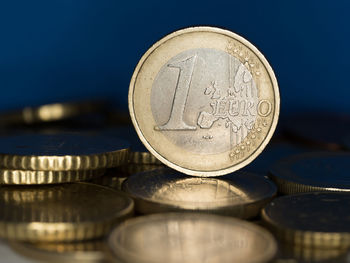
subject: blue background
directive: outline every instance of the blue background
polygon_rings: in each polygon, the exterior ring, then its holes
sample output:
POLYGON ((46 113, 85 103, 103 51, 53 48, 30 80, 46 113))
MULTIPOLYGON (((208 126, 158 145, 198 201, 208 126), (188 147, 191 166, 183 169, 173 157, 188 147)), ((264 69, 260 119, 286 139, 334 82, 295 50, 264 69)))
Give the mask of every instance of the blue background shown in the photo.
POLYGON ((349 95, 349 63, 350 59, 349 42, 350 34, 349 1, 211 1, 124 1, 80 0, 20 1, 12 0, 0 2, 0 109, 7 109, 55 101, 108 96, 122 109, 127 109, 127 95, 129 82, 135 66, 142 55, 153 43, 165 35, 175 30, 193 25, 210 25, 224 27, 241 35, 257 46, 270 62, 278 78, 282 100, 282 111, 287 113, 321 109, 333 111, 350 112, 349 95))

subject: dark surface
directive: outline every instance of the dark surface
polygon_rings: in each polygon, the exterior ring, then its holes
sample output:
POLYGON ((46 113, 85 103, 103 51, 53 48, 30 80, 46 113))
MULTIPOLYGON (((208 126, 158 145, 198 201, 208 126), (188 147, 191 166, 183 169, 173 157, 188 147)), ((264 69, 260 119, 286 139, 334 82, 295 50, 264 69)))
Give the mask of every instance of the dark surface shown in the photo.
POLYGON ((175 30, 193 25, 213 25, 227 28, 243 36, 258 47, 272 65, 280 85, 283 104, 282 111, 287 112, 303 111, 307 109, 328 109, 336 111, 350 112, 348 80, 348 69, 350 54, 348 45, 350 37, 349 17, 348 12, 350 5, 348 1, 260 1, 255 0, 249 1, 122 1, 108 0, 102 1, 80 0, 75 1, 67 0, 35 1, 16 0, 0 2, 0 30, 1 34, 0 51, 0 109, 20 108, 22 106, 79 98, 105 96, 117 103, 117 107, 126 110, 128 86, 133 70, 143 53, 156 41, 165 35, 175 30))
POLYGON ((73 133, 65 133, 61 134, 28 134, 12 136, 0 136, 0 154, 18 155, 53 156, 76 155, 90 155, 116 151, 129 148, 129 143, 120 139, 97 135, 91 136, 73 133))
POLYGON ((350 135, 350 115, 344 113, 335 114, 323 112, 308 112, 288 117, 288 121, 283 122, 284 129, 288 136, 300 144, 308 145, 316 148, 320 148, 328 150, 342 150, 344 138, 350 135))
POLYGON ((348 209, 350 205, 350 194, 342 193, 306 193, 280 197, 273 200, 270 204, 265 207, 264 211, 267 217, 273 224, 283 228, 287 228, 295 230, 319 232, 350 232, 350 210, 348 209))

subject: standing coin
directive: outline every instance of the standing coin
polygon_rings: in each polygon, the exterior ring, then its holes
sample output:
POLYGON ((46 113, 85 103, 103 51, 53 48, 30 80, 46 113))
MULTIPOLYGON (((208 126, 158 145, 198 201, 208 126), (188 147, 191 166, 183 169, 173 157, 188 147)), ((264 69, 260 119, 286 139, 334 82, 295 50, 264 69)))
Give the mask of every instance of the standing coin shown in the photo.
POLYGON ((275 199, 263 209, 262 215, 263 219, 271 229, 281 239, 299 246, 330 248, 350 248, 350 211, 348 208, 350 205, 350 193, 317 192, 315 193, 308 193, 298 194, 280 197, 275 199))
POLYGON ((275 184, 264 177, 245 172, 238 172, 218 178, 205 178, 191 177, 169 169, 160 169, 158 170, 141 173, 130 176, 124 183, 123 187, 135 200, 137 211, 144 214, 151 213, 185 211, 213 213, 233 216, 243 218, 251 218, 257 215, 265 204, 270 201, 277 191, 275 184))
POLYGON ((331 152, 316 152, 294 155, 281 160, 271 167, 270 176, 273 181, 277 184, 279 192, 286 194, 290 194, 303 192, 320 191, 329 191, 350 192, 349 164, 350 160, 350 154, 342 152, 335 153, 331 152))
POLYGON ((251 223, 237 219, 214 215, 210 215, 186 213, 159 214, 134 218, 127 221, 118 226, 112 233, 109 238, 109 244, 114 254, 119 260, 118 262, 129 263, 144 263, 148 262, 157 263, 200 263, 204 262, 211 263, 219 263, 243 262, 248 263, 269 262, 274 256, 276 252, 276 244, 272 235, 265 230, 251 223))
POLYGON ((101 237, 108 233, 113 225, 132 215, 134 206, 132 200, 125 195, 108 188, 88 183, 74 183, 65 185, 28 187, 27 186, 7 187, 4 186, 0 188, 0 237, 19 241, 40 242, 52 242, 83 241, 101 237))
POLYGON ((240 169, 255 159, 269 142, 278 121, 280 96, 276 79, 272 69, 264 57, 251 43, 230 31, 211 27, 192 27, 174 32, 160 40, 147 51, 138 64, 132 77, 129 90, 129 109, 133 123, 140 138, 150 152, 168 166, 186 174, 200 176, 219 176, 240 169))

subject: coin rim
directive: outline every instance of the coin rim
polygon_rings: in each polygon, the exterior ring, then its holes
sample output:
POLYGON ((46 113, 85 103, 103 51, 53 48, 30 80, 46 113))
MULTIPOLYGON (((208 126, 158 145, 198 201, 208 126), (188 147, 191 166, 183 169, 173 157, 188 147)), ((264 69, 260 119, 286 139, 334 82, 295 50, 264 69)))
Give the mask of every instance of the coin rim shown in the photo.
POLYGON ((262 53, 252 44, 244 38, 228 30, 216 27, 202 26, 190 27, 176 31, 164 37, 151 46, 141 58, 136 66, 129 85, 128 102, 130 116, 136 131, 140 139, 147 149, 161 162, 174 169, 189 175, 198 176, 219 176, 233 172, 251 163, 264 149, 270 140, 276 128, 280 110, 280 97, 278 83, 276 77, 272 68, 262 53), (274 114, 270 128, 262 143, 259 145, 251 155, 242 161, 230 167, 222 169, 210 171, 201 171, 185 168, 168 160, 153 149, 141 132, 136 119, 133 100, 134 88, 139 71, 151 53, 164 43, 174 37, 191 32, 210 32, 225 35, 240 42, 249 48, 259 59, 265 67, 271 81, 274 94, 274 114))

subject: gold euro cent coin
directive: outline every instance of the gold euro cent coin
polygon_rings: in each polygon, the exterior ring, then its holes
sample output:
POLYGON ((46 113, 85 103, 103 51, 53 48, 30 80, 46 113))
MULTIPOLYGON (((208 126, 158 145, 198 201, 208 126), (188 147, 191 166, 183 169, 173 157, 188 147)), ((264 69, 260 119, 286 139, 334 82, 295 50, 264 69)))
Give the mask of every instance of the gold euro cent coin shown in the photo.
POLYGON ((276 198, 262 210, 262 217, 265 223, 279 239, 283 240, 288 243, 298 246, 318 248, 337 249, 350 248, 350 213, 348 208, 350 204, 350 193, 328 192, 314 192, 312 193, 306 193, 283 196, 276 198))
POLYGON ((0 185, 32 185, 55 184, 68 183, 73 182, 86 181, 98 178, 105 174, 106 169, 86 170, 60 171, 52 171, 24 170, 20 170, 0 169, 0 185))
POLYGON ((76 242, 54 243, 46 243, 40 242, 41 243, 18 242, 10 242, 9 244, 12 250, 13 250, 19 254, 31 259, 41 262, 70 263, 73 262, 96 263, 102 263, 111 262, 108 259, 107 247, 104 240, 91 240, 93 241, 76 242))
POLYGON ((123 183, 123 190, 127 192, 135 201, 135 207, 136 211, 142 214, 158 213, 163 212, 198 212, 218 214, 232 216, 245 219, 254 217, 258 215, 263 207, 276 195, 277 189, 274 183, 265 177, 245 172, 239 171, 232 174, 223 176, 219 178, 194 177, 185 175, 170 169, 159 169, 154 171, 149 171, 132 175, 123 183))
POLYGON ((249 222, 233 218, 215 215, 184 213, 168 213, 166 214, 158 214, 138 217, 125 221, 114 229, 109 237, 109 245, 118 262, 127 263, 144 263, 148 262, 157 263, 162 263, 166 262, 173 263, 198 263, 202 262, 215 263, 244 262, 248 263, 269 262, 276 255, 276 243, 272 235, 264 229, 249 222))
POLYGON ((30 186, 4 186, 0 187, 0 203, 1 207, 0 216, 0 238, 19 241, 34 242, 66 242, 90 240, 104 236, 117 224, 126 218, 132 216, 134 207, 133 200, 122 193, 105 187, 87 183, 73 183, 62 185, 28 187, 30 186))
POLYGON ((350 192, 350 180, 348 172, 350 157, 350 153, 344 152, 309 152, 311 153, 306 153, 289 156, 275 163, 270 169, 269 177, 275 182, 278 187, 279 192, 283 194, 289 194, 320 191, 341 192, 350 192))
POLYGON ((244 167, 255 159, 267 145, 275 130, 279 116, 280 100, 278 85, 273 70, 260 51, 244 38, 230 31, 213 27, 191 27, 171 33, 154 44, 143 56, 137 65, 131 80, 129 90, 129 109, 132 121, 141 140, 149 151, 162 162, 172 168, 186 174, 197 176, 217 176, 227 174, 244 167))
POLYGON ((56 134, 28 134, 8 136, 0 136, 0 167, 5 169, 26 170, 55 171, 88 170, 115 167, 124 164, 128 161, 129 147, 129 143, 120 139, 96 135, 87 135, 75 133, 60 133, 56 134))

